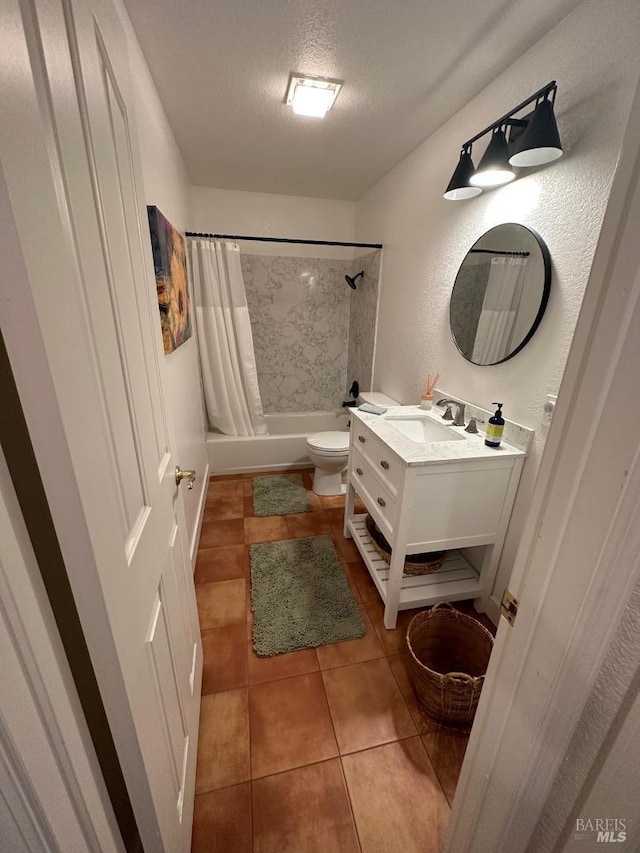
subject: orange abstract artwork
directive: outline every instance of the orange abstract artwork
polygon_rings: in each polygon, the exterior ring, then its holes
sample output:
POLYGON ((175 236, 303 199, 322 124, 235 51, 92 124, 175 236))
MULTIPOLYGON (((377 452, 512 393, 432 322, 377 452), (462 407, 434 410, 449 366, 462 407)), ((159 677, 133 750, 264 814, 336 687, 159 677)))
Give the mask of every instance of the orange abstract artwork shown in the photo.
POLYGON ((163 341, 165 354, 171 353, 192 335, 184 239, 155 206, 147 206, 148 213, 163 341))

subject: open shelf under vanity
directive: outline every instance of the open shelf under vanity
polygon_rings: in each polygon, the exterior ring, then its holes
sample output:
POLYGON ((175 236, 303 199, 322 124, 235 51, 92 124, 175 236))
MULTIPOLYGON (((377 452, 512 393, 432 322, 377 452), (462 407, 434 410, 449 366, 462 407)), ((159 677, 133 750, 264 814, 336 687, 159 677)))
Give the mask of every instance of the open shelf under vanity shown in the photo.
MULTIPOLYGON (((444 564, 436 571, 421 575, 403 575, 398 603, 399 610, 431 605, 444 600, 462 600, 477 597, 480 589, 479 584, 480 574, 466 558, 460 549, 448 550, 444 564)), ((348 528, 374 582, 382 599, 386 604, 390 569, 389 563, 381 557, 373 545, 365 524, 367 513, 352 516, 347 522, 348 528)))

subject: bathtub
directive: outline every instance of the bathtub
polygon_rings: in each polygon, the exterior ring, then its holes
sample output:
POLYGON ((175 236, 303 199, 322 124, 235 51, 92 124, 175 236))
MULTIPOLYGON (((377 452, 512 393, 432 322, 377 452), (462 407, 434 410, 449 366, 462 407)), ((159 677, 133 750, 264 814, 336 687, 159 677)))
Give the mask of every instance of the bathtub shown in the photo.
POLYGON ((295 467, 309 467, 311 463, 306 452, 306 437, 312 433, 333 430, 347 430, 349 418, 348 410, 322 411, 266 414, 269 434, 256 436, 230 436, 209 432, 206 439, 210 474, 230 474, 256 470, 278 470, 295 467))

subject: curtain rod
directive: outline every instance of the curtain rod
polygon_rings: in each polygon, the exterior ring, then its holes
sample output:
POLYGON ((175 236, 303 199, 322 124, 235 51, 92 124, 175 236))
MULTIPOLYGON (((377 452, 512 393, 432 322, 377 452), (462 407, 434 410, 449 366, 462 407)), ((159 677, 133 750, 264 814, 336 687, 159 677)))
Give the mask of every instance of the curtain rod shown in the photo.
POLYGON ((525 252, 513 251, 492 250, 484 249, 471 249, 468 253, 485 253, 495 255, 500 255, 515 256, 526 257, 530 256, 530 252, 526 251, 525 252))
POLYGON ((184 236, 189 237, 212 238, 266 242, 275 242, 295 244, 324 245, 329 246, 352 247, 362 248, 383 249, 382 243, 357 243, 333 241, 286 238, 263 237, 192 232, 187 231, 184 236))

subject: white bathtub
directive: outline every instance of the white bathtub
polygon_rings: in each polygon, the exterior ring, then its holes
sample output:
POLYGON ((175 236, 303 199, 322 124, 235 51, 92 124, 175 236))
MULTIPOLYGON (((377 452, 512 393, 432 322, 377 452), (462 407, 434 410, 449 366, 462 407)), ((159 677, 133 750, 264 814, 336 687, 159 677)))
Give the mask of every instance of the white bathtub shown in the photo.
POLYGON ((235 437, 209 432, 207 436, 207 449, 211 474, 228 474, 267 469, 278 470, 294 467, 309 467, 311 463, 306 452, 306 437, 312 433, 331 430, 346 430, 349 418, 348 410, 324 411, 266 414, 269 435, 235 437))

